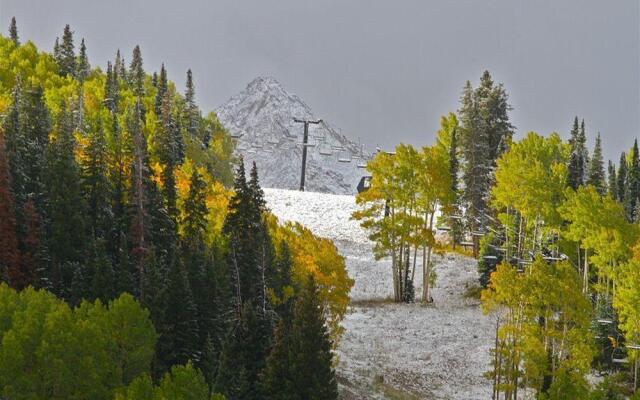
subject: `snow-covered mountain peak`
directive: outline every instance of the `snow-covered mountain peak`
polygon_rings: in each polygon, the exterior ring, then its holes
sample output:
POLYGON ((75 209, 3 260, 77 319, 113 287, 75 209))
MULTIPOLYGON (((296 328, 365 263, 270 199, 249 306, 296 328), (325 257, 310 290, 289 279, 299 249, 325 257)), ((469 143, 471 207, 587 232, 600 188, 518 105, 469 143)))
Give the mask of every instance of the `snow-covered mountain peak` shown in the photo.
MULTIPOLYGON (((249 83, 244 90, 234 96, 225 104, 216 110, 219 120, 238 141, 237 152, 242 155, 246 163, 256 162, 263 186, 288 189, 298 189, 300 179, 303 125, 295 122, 294 119, 318 119, 309 106, 296 95, 289 92, 273 77, 258 77, 249 83)), ((369 156, 359 144, 337 132, 327 122, 309 127, 309 141, 306 178, 306 190, 334 193, 351 194, 355 192, 356 185, 364 172, 360 167, 369 156)))

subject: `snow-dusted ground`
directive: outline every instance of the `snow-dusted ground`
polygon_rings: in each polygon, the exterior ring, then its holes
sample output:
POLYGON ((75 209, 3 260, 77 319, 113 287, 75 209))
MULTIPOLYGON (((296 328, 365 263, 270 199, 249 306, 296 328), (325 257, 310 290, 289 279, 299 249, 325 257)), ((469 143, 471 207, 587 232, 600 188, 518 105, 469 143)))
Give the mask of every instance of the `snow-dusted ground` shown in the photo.
MULTIPOLYGON (((332 239, 345 259, 349 275, 356 281, 351 293, 352 304, 343 324, 346 329, 338 348, 339 364, 337 370, 343 399, 358 399, 415 398, 420 399, 485 399, 491 396, 491 385, 482 375, 489 367, 489 349, 493 343, 493 318, 482 315, 477 300, 464 297, 469 288, 477 285, 477 274, 474 260, 456 255, 447 255, 435 258, 437 281, 433 292, 434 306, 424 306, 417 304, 395 304, 385 301, 392 296, 390 260, 374 260, 371 243, 357 221, 351 220, 351 214, 357 207, 353 196, 291 191, 278 189, 264 189, 268 206, 280 220, 301 222, 319 236, 332 239), (406 397, 392 397, 400 392, 406 397)), ((421 290, 420 279, 416 279, 418 294, 421 290)), ((419 268, 415 276, 422 276, 419 268)))

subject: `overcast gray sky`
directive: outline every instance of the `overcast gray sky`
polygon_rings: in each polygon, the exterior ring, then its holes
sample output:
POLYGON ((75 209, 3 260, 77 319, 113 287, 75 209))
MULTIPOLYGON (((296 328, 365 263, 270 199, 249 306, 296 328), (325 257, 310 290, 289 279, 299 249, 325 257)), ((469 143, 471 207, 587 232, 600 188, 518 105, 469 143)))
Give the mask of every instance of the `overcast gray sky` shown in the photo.
POLYGON ((258 75, 271 75, 307 102, 317 114, 354 138, 361 137, 365 143, 392 146, 399 142, 430 144, 442 114, 456 110, 461 89, 467 79, 475 83, 484 69, 490 70, 495 80, 505 83, 513 108, 512 119, 520 135, 532 129, 545 134, 555 130, 566 136, 574 115, 585 117, 592 144, 596 130, 602 133, 606 156, 617 158, 620 151, 629 147, 640 130, 640 1, 636 0, 406 0, 398 1, 350 0, 225 0, 153 0, 0 0, 0 22, 5 31, 11 16, 16 15, 22 40, 31 39, 40 46, 50 50, 65 23, 70 23, 78 38, 85 37, 91 62, 103 66, 119 47, 129 62, 131 49, 137 43, 141 44, 146 70, 152 71, 165 61, 171 78, 183 87, 186 68, 193 69, 199 102, 206 111, 218 107, 258 75))

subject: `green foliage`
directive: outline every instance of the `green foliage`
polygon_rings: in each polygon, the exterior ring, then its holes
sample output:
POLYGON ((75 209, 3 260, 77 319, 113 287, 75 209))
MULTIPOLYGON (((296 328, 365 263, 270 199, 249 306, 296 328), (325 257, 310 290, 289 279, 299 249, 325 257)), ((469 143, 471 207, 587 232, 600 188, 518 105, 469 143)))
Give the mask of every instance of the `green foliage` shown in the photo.
POLYGON ((129 383, 133 378, 141 373, 147 373, 150 367, 156 336, 147 313, 127 294, 109 304, 106 308, 100 303, 83 303, 79 308, 71 309, 63 302, 45 291, 36 291, 30 288, 18 293, 4 285, 0 285, 0 339, 0 392, 3 397, 18 399, 110 399, 114 390, 129 383))

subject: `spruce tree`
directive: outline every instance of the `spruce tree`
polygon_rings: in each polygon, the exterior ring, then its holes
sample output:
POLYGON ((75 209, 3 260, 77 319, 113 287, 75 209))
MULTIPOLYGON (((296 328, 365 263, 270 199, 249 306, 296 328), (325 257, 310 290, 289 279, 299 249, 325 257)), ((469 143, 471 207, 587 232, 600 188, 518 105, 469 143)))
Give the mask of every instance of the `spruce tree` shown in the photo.
POLYGON ((85 227, 84 213, 85 209, 82 193, 79 168, 76 162, 75 155, 76 142, 73 133, 73 117, 64 107, 59 117, 56 139, 50 143, 47 155, 46 182, 48 206, 46 214, 49 220, 48 229, 48 244, 53 269, 51 277, 54 288, 58 294, 64 297, 68 295, 66 289, 70 287, 74 274, 75 264, 84 261, 85 227))
POLYGON ((0 133, 0 281, 8 282, 11 287, 17 289, 21 289, 30 283, 28 277, 24 277, 24 271, 21 264, 20 255, 18 244, 14 199, 11 189, 11 178, 7 156, 4 141, 4 134, 0 133))
MULTIPOLYGON (((583 147, 584 143, 581 133, 578 117, 576 115, 572 128, 569 141, 571 148, 571 152, 568 167, 568 175, 569 185, 575 190, 584 184, 584 178, 585 160, 583 156, 585 152, 583 147)), ((584 122, 582 126, 584 127, 584 122)))
POLYGON ((245 302, 258 302, 260 277, 259 260, 259 252, 256 246, 260 237, 261 225, 261 220, 256 220, 256 214, 252 197, 247 181, 243 162, 241 161, 238 167, 234 184, 234 193, 230 200, 227 214, 223 228, 223 232, 228 236, 227 262, 230 269, 230 278, 233 289, 236 312, 239 314, 245 302))
POLYGON ((625 202, 625 207, 629 220, 636 222, 639 215, 636 215, 636 205, 640 196, 640 163, 637 139, 635 139, 631 154, 631 161, 629 166, 625 202))
POLYGON ((230 399, 239 399, 256 400, 263 399, 259 382, 259 375, 265 364, 265 350, 268 344, 268 336, 270 332, 254 306, 249 303, 245 303, 240 314, 240 318, 229 331, 226 338, 221 352, 218 371, 216 379, 215 390, 230 399))
POLYGON ((330 340, 324 317, 324 307, 319 298, 319 289, 313 277, 310 276, 294 306, 294 313, 290 335, 290 343, 289 360, 293 385, 297 392, 295 398, 315 400, 322 400, 337 399, 338 395, 336 377, 333 368, 333 357, 330 340))
POLYGON ((602 153, 600 133, 597 134, 593 155, 591 159, 589 164, 588 183, 594 186, 601 195, 604 195, 606 192, 606 184, 603 158, 602 153))
POLYGON ((157 79, 157 85, 156 83, 157 90, 155 100, 155 112, 157 116, 161 115, 162 111, 162 104, 165 98, 168 89, 168 85, 167 74, 164 63, 161 66, 159 77, 157 79))
POLYGON ((619 202, 623 203, 626 201, 627 193, 626 195, 627 187, 627 169, 628 171, 627 158, 625 152, 622 152, 620 158, 619 164, 616 184, 617 196, 616 196, 619 202))
POLYGON ((292 316, 293 308, 294 294, 296 290, 292 277, 293 261, 290 248, 286 241, 283 240, 280 242, 278 254, 274 261, 274 273, 270 283, 270 287, 277 299, 277 303, 274 308, 280 319, 290 322, 292 316))
POLYGON ((187 131, 190 135, 195 136, 198 134, 200 122, 200 112, 197 105, 195 101, 195 89, 192 75, 192 71, 189 69, 187 72, 187 76, 185 96, 186 110, 185 112, 186 116, 186 127, 187 131))
POLYGON ((616 169, 614 164, 610 159, 608 162, 608 180, 607 193, 614 199, 619 200, 617 197, 618 193, 617 192, 617 178, 616 169))
POLYGON ((120 52, 119 48, 116 53, 116 56, 114 64, 114 74, 119 77, 119 78, 124 80, 127 81, 128 79, 126 71, 125 62, 124 58, 123 58, 120 53, 120 52))
MULTIPOLYGON (((460 215, 459 202, 459 171, 458 148, 458 129, 453 129, 451 133, 451 140, 449 150, 449 173, 451 181, 451 192, 452 196, 451 203, 451 215, 460 215)), ((451 235, 454 247, 462 240, 463 228, 460 219, 456 218, 450 219, 451 235)))
POLYGON ((168 278, 166 310, 165 308, 161 332, 162 339, 159 343, 160 357, 163 363, 163 367, 167 369, 175 365, 186 364, 189 360, 198 361, 200 357, 201 342, 198 337, 198 323, 197 312, 187 275, 180 263, 176 261, 171 268, 168 278))
POLYGON ((19 45, 20 44, 19 39, 16 21, 15 17, 12 17, 9 29, 9 38, 13 41, 15 45, 19 45))
POLYGON ((82 176, 83 190, 88 210, 88 223, 89 233, 95 238, 108 239, 111 230, 114 224, 110 200, 112 196, 111 186, 108 178, 107 147, 104 131, 100 122, 98 122, 97 127, 89 133, 89 142, 86 149, 86 156, 82 164, 82 176))
POLYGON ((143 67, 143 62, 141 52, 139 45, 136 45, 133 51, 132 60, 129 69, 129 79, 135 95, 139 98, 143 97, 145 93, 144 88, 144 81, 145 75, 143 67))
POLYGON ((22 249, 21 257, 22 275, 27 278, 25 281, 28 285, 32 285, 37 288, 44 288, 50 290, 53 288, 46 269, 48 258, 48 253, 42 239, 43 237, 43 229, 40 215, 36 209, 33 199, 29 198, 24 207, 24 219, 25 223, 24 236, 21 241, 22 249))
POLYGON ((297 389, 293 380, 292 371, 290 360, 290 321, 280 320, 274 332, 274 343, 269 354, 264 371, 261 377, 261 384, 262 392, 267 399, 274 400, 288 400, 297 398, 297 389))
POLYGON ((62 76, 74 76, 76 71, 76 59, 74 47, 73 34, 68 23, 64 29, 62 39, 62 44, 59 45, 58 57, 56 59, 59 69, 59 74, 62 76))
POLYGON ((90 255, 89 260, 89 280, 88 284, 89 288, 90 300, 100 299, 105 304, 115 298, 116 292, 115 274, 111 260, 108 255, 104 239, 100 238, 91 241, 90 255))
POLYGON ((88 77, 90 70, 90 65, 88 59, 84 37, 81 41, 80 52, 76 64, 76 68, 75 75, 78 80, 82 83, 88 77))

